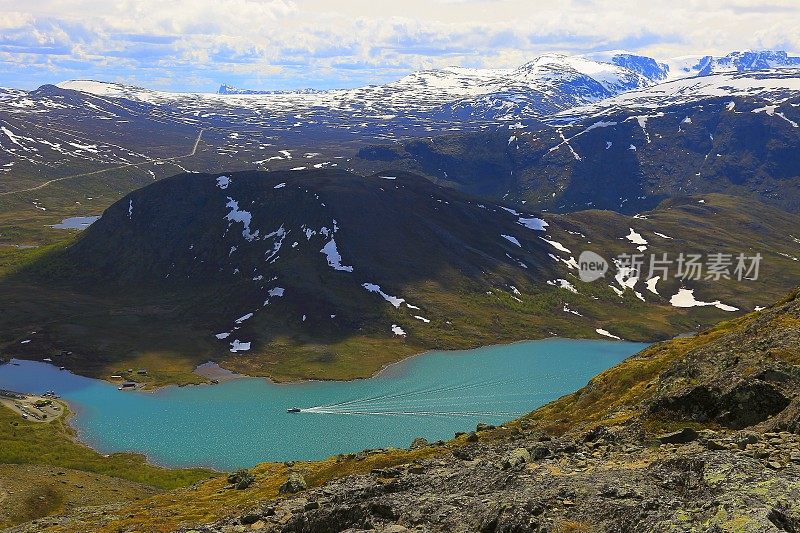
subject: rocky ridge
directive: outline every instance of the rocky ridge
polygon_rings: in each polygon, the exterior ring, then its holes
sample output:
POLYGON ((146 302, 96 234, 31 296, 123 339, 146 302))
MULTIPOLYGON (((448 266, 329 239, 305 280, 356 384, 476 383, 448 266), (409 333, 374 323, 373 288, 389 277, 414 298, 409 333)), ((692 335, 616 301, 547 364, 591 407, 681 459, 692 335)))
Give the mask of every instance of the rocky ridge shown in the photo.
MULTIPOLYGON (((183 532, 222 533, 246 531, 504 531, 664 531, 669 530, 736 531, 797 531, 800 526, 800 440, 797 404, 800 399, 800 292, 787 300, 769 309, 720 326, 691 339, 682 339, 654 346, 593 380, 586 388, 545 407, 523 419, 497 428, 484 425, 447 443, 428 444, 417 440, 414 445, 440 448, 441 453, 427 459, 337 480, 309 490, 296 483, 283 497, 209 525, 179 530, 183 532), (633 395, 625 401, 608 397, 610 387, 620 387, 627 376, 626 390, 633 395), (592 417, 570 418, 591 405, 595 409, 601 396, 606 407, 592 417), (651 376, 643 371, 631 378, 631 371, 644 365, 663 367, 651 376)), ((381 450, 339 457, 338 461, 359 461, 381 450)), ((302 466, 286 467, 292 479, 303 479, 302 466)))

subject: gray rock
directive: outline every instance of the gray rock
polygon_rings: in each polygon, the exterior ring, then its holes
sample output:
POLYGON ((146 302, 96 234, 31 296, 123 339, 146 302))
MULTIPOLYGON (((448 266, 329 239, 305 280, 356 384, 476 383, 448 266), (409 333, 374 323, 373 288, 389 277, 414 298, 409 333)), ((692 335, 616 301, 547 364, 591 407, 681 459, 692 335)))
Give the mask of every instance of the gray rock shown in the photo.
POLYGON ((418 437, 413 440, 411 444, 410 449, 418 449, 426 447, 430 444, 429 443, 425 438, 421 437, 418 437))
POLYGON ((303 476, 297 473, 292 473, 287 480, 279 488, 279 493, 284 494, 293 494, 304 490, 307 488, 307 484, 303 476))
POLYGON ((397 524, 393 524, 388 526, 382 530, 382 533, 404 533, 409 531, 407 528, 401 525, 397 524))
POLYGON ((685 444, 696 440, 699 436, 698 432, 690 428, 684 428, 674 432, 661 435, 656 438, 663 444, 685 444))
POLYGON ((419 475, 419 474, 423 474, 425 472, 425 468, 421 465, 412 465, 408 468, 409 473, 419 475))
POLYGON ((256 522, 261 519, 261 515, 256 513, 247 513, 249 514, 242 515, 239 520, 241 524, 246 525, 250 525, 256 522))
POLYGON ((698 431, 699 439, 702 441, 713 439, 717 439, 720 434, 716 431, 708 429, 703 429, 698 431))
POLYGON ((371 474, 377 477, 388 478, 395 478, 401 476, 401 471, 396 468, 379 468, 371 470, 371 474))
POLYGON ((253 483, 255 479, 253 475, 246 470, 240 470, 235 472, 228 475, 227 480, 230 485, 230 488, 234 488, 238 490, 243 490, 249 487, 253 483))
POLYGON ((714 439, 710 439, 705 442, 706 449, 717 451, 726 450, 728 449, 725 445, 714 439))
POLYGON ((504 469, 513 468, 531 462, 531 456, 528 450, 524 448, 517 448, 511 452, 503 459, 502 464, 504 469))
POLYGON ((474 459, 475 455, 473 451, 467 447, 457 448, 452 451, 452 455, 458 459, 466 461, 470 461, 474 459))
POLYGON ((532 460, 539 461, 549 457, 551 453, 550 449, 545 446, 538 446, 532 449, 531 456, 532 460))
POLYGON ((755 445, 758 441, 758 437, 753 434, 749 434, 739 438, 736 442, 737 446, 742 450, 746 449, 747 445, 755 445))

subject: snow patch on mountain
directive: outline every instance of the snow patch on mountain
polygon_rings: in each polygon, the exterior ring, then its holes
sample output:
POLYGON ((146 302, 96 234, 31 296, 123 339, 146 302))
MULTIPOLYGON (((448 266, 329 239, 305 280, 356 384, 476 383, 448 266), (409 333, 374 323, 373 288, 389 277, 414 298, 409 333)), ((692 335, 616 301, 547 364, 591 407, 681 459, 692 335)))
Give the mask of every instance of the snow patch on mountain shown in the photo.
POLYGON ((575 294, 578 294, 578 291, 572 283, 565 279, 560 278, 552 281, 548 280, 546 284, 559 287, 569 291, 575 294))
POLYGON ((259 229, 251 233, 250 226, 252 219, 252 214, 249 212, 244 210, 240 210, 238 202, 229 197, 226 206, 231 211, 226 215, 225 219, 232 223, 237 222, 243 225, 242 235, 247 241, 252 242, 259 236, 259 229))
POLYGON ((603 336, 611 338, 616 340, 620 340, 622 339, 618 336, 614 335, 608 331, 604 329, 600 328, 598 328, 594 331, 599 334, 603 336))
POLYGON ((369 292, 378 294, 385 300, 391 304, 396 308, 399 308, 405 301, 404 299, 389 295, 381 290, 381 288, 379 285, 371 283, 363 283, 361 286, 369 292))
POLYGON ((217 187, 223 190, 227 189, 230 184, 231 180, 228 176, 219 176, 216 181, 217 187))
POLYGON ((324 253, 329 266, 335 270, 349 272, 353 272, 353 266, 342 265, 342 257, 339 252, 334 237, 329 240, 319 252, 324 253))
POLYGON ((722 310, 731 312, 740 310, 736 307, 724 304, 719 300, 712 302, 705 302, 697 300, 694 295, 694 289, 681 288, 676 294, 671 297, 670 304, 675 307, 687 308, 701 306, 713 306, 722 310))
POLYGON ((534 217, 526 218, 521 216, 518 220, 518 224, 530 229, 538 231, 546 231, 545 227, 546 228, 549 224, 544 220, 539 218, 534 217))
POLYGON ((501 237, 516 245, 517 247, 521 247, 521 245, 519 241, 516 237, 504 234, 501 234, 501 237))
POLYGON ((231 349, 230 347, 230 352, 234 353, 239 352, 245 351, 249 351, 251 347, 251 342, 244 342, 237 339, 230 343, 231 349))

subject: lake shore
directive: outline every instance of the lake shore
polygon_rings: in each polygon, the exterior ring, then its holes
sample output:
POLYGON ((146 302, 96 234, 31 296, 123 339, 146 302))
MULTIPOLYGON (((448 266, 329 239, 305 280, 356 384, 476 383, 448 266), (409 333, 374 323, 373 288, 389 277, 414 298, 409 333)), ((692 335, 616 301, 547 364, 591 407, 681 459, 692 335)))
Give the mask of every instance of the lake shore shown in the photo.
POLYGON ((197 366, 193 372, 198 375, 207 379, 212 383, 220 383, 237 379, 248 378, 253 377, 235 373, 222 367, 214 361, 209 361, 197 366))
POLYGON ((67 411, 65 403, 50 397, 23 393, 18 393, 13 391, 3 390, 0 393, 0 403, 8 408, 25 420, 42 423, 49 423, 62 417, 67 411))
POLYGON ((40 362, 22 362, 0 368, 0 387, 23 389, 52 389, 62 396, 76 416, 69 423, 80 442, 103 454, 130 452, 144 455, 149 463, 173 468, 201 465, 219 470, 240 468, 266 461, 317 460, 336 454, 389 446, 405 448, 419 435, 431 441, 447 439, 480 423, 498 424, 515 419, 552 400, 578 389, 594 376, 643 349, 644 344, 601 340, 551 339, 502 345, 473 350, 422 353, 385 367, 370 379, 278 383, 234 375, 208 363, 200 371, 229 379, 215 387, 168 387, 142 394, 137 391, 123 392, 105 381, 81 377, 40 362), (293 406, 303 410, 291 413, 293 406))
MULTIPOLYGON (((186 383, 172 383, 168 382, 152 386, 146 381, 138 382, 135 378, 144 376, 128 373, 111 376, 97 375, 69 369, 73 374, 106 382, 118 387, 128 380, 137 384, 129 389, 141 392, 154 392, 173 387, 209 386, 240 379, 259 379, 275 385, 294 385, 304 383, 327 382, 357 382, 372 379, 392 370, 398 365, 415 358, 437 352, 448 353, 468 352, 472 350, 514 345, 523 343, 556 340, 584 341, 589 342, 598 341, 613 342, 639 342, 641 341, 614 340, 603 337, 599 338, 571 338, 551 336, 547 337, 522 339, 451 349, 422 349, 388 362, 377 368, 371 374, 362 376, 326 378, 314 377, 291 379, 282 379, 272 374, 250 374, 233 371, 214 360, 210 360, 192 367, 191 375, 202 378, 206 382, 186 383)), ((40 359, 23 355, 11 359, 34 361, 40 362, 40 359)), ((673 339, 694 335, 694 331, 676 335, 673 339)), ((653 344, 664 340, 642 341, 646 344, 653 344)), ((45 363, 52 364, 56 363, 44 360, 45 363)))

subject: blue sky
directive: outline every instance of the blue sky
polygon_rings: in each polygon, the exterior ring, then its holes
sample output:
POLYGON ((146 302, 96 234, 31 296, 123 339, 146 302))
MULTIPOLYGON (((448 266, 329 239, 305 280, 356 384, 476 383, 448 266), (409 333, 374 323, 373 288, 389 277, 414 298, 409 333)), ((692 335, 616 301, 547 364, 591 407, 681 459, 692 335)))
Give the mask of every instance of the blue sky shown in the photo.
POLYGON ((544 52, 579 53, 619 48, 660 58, 692 54, 721 54, 746 48, 800 50, 800 3, 795 0, 676 0, 667 3, 626 0, 405 0, 401 1, 359 0, 4 0, 0 6, 0 85, 28 89, 69 79, 100 79, 176 91, 215 91, 222 82, 247 88, 275 89, 351 87, 394 80, 414 70, 452 65, 479 67, 515 67, 544 52))

